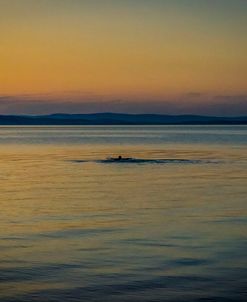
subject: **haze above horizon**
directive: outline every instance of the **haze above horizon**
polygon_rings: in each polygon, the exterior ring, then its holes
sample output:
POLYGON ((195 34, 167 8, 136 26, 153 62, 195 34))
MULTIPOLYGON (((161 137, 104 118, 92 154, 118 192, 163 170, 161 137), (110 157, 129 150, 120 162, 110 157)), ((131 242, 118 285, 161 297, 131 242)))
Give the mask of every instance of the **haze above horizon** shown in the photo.
POLYGON ((49 0, 34 1, 28 0, 0 0, 0 33, 1 37, 0 54, 0 114, 47 114, 56 112, 77 113, 108 112, 217 115, 228 116, 247 115, 247 40, 246 36, 247 20, 247 1, 237 0, 219 0, 215 1, 193 0, 139 0, 135 1, 125 0, 87 0, 83 1, 49 0))

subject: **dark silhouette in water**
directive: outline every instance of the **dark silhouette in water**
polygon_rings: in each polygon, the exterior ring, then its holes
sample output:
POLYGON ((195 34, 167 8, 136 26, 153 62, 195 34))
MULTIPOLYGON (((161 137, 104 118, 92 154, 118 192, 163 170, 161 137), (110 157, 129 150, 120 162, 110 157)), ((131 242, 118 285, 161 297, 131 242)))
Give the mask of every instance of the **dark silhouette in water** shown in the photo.
POLYGON ((118 157, 114 158, 115 157, 111 158, 111 160, 118 161, 124 161, 133 159, 131 158, 126 158, 128 157, 125 158, 120 155, 118 157))
POLYGON ((106 163, 104 164, 111 163, 122 163, 143 164, 191 164, 210 164, 214 163, 215 164, 220 162, 215 160, 210 160, 190 159, 177 159, 173 158, 159 159, 144 159, 127 157, 123 157, 120 155, 117 157, 110 157, 103 160, 72 160, 72 162, 79 163, 95 162, 96 163, 106 163))

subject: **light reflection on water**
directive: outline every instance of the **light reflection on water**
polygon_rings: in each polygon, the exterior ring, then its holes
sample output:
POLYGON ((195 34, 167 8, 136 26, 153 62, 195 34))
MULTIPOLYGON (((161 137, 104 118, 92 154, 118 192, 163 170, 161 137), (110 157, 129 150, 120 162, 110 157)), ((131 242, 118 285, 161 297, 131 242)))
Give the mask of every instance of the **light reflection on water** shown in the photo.
MULTIPOLYGON (((101 137, 97 142, 97 130, 102 135, 103 129, 88 127, 38 127, 26 127, 24 131, 14 127, 0 129, 0 207, 0 302, 19 301, 205 301, 246 301, 246 166, 246 127, 195 128, 191 127, 157 128, 158 134, 163 141, 142 140, 143 128, 137 127, 135 133, 137 140, 126 144, 126 137, 133 135, 134 128, 118 127, 115 133, 114 127, 107 130, 108 138, 104 144, 101 137), (143 159, 176 159, 173 163, 151 164, 107 164, 99 161, 118 154, 143 159), (202 139, 203 143, 199 144, 203 131, 217 137, 223 132, 224 142, 219 146, 216 138, 202 139), (171 130, 176 132, 178 138, 186 134, 186 142, 177 140, 175 146, 170 136, 171 130), (89 140, 79 135, 80 131, 87 132, 89 140), (122 130, 124 134, 120 140, 114 141, 122 130), (75 144, 68 133, 79 138, 75 144), (93 130, 94 142, 90 143, 90 135, 93 130), (54 139, 59 136, 63 137, 61 142, 54 139), (189 160, 186 164, 180 159, 189 160)), ((156 131, 156 127, 151 127, 151 133, 156 131)))

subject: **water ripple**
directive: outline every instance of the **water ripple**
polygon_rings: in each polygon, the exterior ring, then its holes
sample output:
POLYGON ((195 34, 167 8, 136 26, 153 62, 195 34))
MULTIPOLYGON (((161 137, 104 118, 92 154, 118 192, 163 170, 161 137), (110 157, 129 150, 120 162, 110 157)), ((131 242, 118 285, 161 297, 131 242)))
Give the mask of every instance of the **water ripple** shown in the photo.
POLYGON ((209 160, 189 159, 175 159, 171 158, 163 159, 143 159, 135 158, 121 159, 121 160, 110 158, 106 158, 108 159, 94 160, 70 160, 71 162, 78 163, 89 163, 110 164, 161 164, 201 164, 218 163, 218 161, 209 160))

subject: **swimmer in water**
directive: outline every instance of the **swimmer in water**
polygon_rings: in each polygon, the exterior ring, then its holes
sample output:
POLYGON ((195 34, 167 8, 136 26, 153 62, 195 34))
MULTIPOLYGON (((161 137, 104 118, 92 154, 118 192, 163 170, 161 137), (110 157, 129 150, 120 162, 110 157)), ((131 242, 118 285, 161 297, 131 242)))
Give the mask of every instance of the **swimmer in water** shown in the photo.
POLYGON ((120 154, 119 156, 110 158, 108 159, 115 161, 127 161, 133 159, 128 157, 122 157, 120 154))

